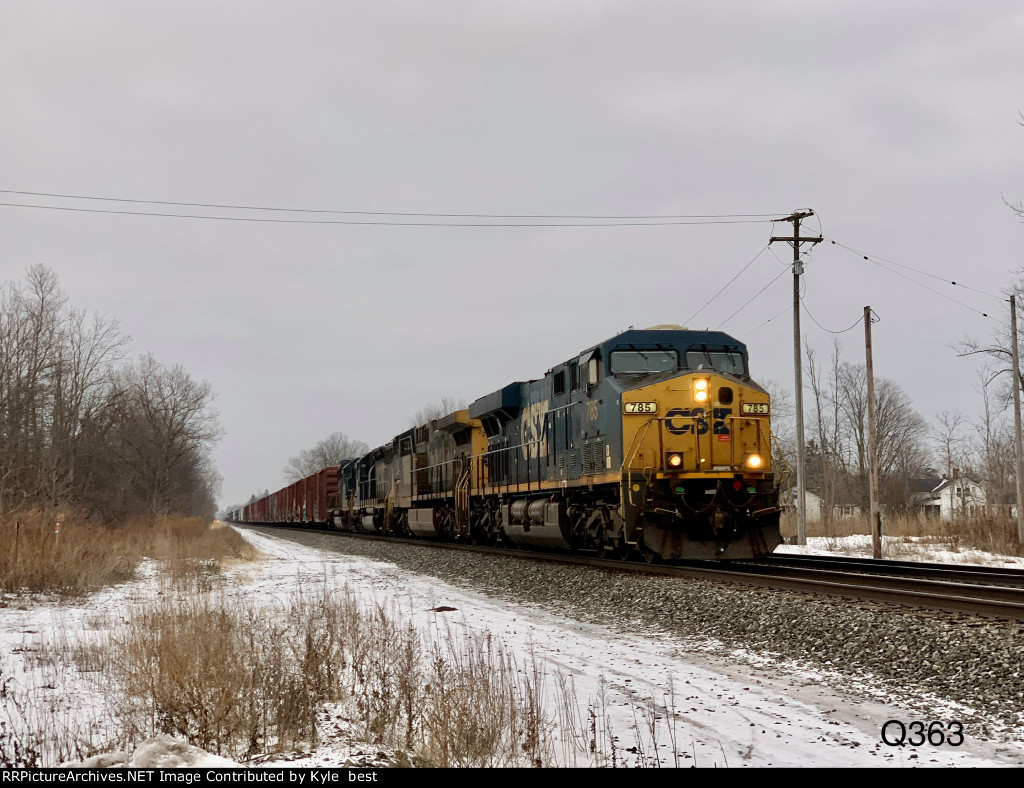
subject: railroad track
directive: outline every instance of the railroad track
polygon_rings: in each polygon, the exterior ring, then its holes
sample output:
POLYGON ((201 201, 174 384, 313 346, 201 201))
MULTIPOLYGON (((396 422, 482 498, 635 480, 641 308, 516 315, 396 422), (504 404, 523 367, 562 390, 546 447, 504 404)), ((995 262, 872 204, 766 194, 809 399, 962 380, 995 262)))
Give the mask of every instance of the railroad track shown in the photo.
POLYGON ((952 582, 982 584, 1024 588, 1024 569, 1016 569, 975 565, 957 565, 884 559, 880 560, 851 556, 830 556, 775 554, 769 558, 744 561, 738 563, 786 568, 813 568, 890 576, 916 577, 930 579, 940 579, 952 582))
POLYGON ((641 572, 672 577, 691 578, 889 603, 897 605, 1024 621, 1024 572, 986 567, 950 567, 946 565, 839 557, 801 556, 776 556, 756 561, 712 562, 688 562, 676 564, 650 564, 645 562, 602 559, 587 553, 561 553, 439 542, 317 529, 259 526, 277 532, 301 532, 336 535, 341 538, 376 540, 393 544, 408 544, 435 549, 460 550, 499 556, 594 567, 605 570, 641 572))

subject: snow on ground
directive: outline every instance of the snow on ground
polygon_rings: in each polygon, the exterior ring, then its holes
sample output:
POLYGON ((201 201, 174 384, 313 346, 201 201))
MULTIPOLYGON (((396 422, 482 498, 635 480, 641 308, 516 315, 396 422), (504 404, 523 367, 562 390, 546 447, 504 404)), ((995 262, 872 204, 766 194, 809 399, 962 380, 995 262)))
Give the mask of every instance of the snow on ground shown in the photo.
MULTIPOLYGON (((300 582, 328 583, 355 591, 365 600, 394 606, 406 612, 421 630, 488 633, 501 640, 522 665, 534 658, 543 672, 548 711, 555 714, 559 685, 573 687, 583 720, 589 706, 605 717, 616 742, 617 765, 741 766, 1024 766, 1024 744, 967 737, 961 747, 889 747, 880 742, 880 731, 886 720, 917 720, 911 708, 882 700, 813 670, 735 651, 727 660, 696 642, 681 642, 640 632, 625 633, 495 599, 400 569, 394 565, 337 553, 322 552, 281 539, 242 531, 266 556, 266 561, 234 567, 227 593, 252 605, 277 604, 289 599, 300 582), (656 750, 652 744, 652 710, 662 718, 653 723, 656 750), (666 706, 677 712, 672 725, 666 706), (456 610, 436 613, 439 606, 456 610)), ((44 679, 53 689, 30 677, 39 638, 53 639, 86 629, 97 616, 117 615, 153 592, 153 576, 94 594, 80 604, 34 603, 0 609, 0 667, 4 674, 53 693, 69 706, 93 704, 95 712, 102 700, 94 686, 71 671, 44 679)), ((313 753, 263 759, 263 765, 310 766, 373 765, 385 757, 371 745, 352 741, 341 723, 332 724, 329 710, 325 712, 324 743, 313 753)), ((592 755, 557 738, 554 750, 561 765, 592 766, 592 755)), ((957 719, 958 710, 950 705, 945 721, 957 719)))
MULTIPOLYGON (((994 554, 970 548, 954 547, 947 541, 937 541, 932 537, 882 537, 882 556, 894 560, 917 561, 931 563, 981 565, 1004 568, 1024 569, 1024 558, 994 554)), ((845 537, 808 537, 806 546, 785 544, 778 547, 775 552, 782 554, 824 555, 842 555, 868 557, 872 556, 872 537, 868 535, 854 535, 845 537)))

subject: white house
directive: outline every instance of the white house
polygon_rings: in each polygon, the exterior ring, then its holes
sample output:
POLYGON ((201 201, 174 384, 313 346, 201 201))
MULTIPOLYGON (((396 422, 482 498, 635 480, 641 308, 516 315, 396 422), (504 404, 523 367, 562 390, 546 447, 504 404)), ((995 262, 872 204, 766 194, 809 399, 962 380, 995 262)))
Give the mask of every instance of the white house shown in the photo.
POLYGON ((925 483, 919 486, 914 496, 915 503, 926 516, 933 517, 947 521, 960 517, 984 513, 986 505, 986 493, 980 485, 967 477, 961 476, 955 479, 917 480, 925 483))
MULTIPOLYGON (((805 507, 806 522, 811 523, 816 523, 822 521, 822 501, 821 497, 812 491, 808 490, 805 495, 805 507)), ((793 488, 790 492, 790 499, 787 505, 796 513, 798 506, 798 490, 793 488)))

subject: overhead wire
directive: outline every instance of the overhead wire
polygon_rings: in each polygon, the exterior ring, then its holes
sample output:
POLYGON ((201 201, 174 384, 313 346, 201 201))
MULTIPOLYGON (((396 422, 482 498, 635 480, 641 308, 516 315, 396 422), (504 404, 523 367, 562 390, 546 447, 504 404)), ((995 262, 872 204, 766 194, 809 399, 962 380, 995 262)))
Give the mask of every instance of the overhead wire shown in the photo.
MULTIPOLYGON (((648 221, 673 220, 724 220, 767 221, 778 213, 684 214, 640 215, 533 214, 512 214, 376 211, 298 208, 285 207, 159 200, 27 191, 23 190, 0 189, 0 194, 5 194, 77 200, 152 205, 249 211, 340 215, 345 216, 412 217, 432 218, 584 220, 596 221, 613 220, 641 220, 648 221)), ((16 203, 0 203, 7 206, 46 208, 60 208, 60 206, 45 206, 16 203)), ((220 218, 188 215, 183 218, 220 218)), ((143 215, 161 215, 147 213, 143 215)))
POLYGON ((844 249, 881 268, 901 277, 942 297, 988 319, 988 314, 916 280, 900 272, 887 267, 887 265, 903 269, 958 287, 998 300, 1005 301, 1003 297, 932 273, 854 248, 828 237, 829 242, 844 249))
POLYGON ((803 277, 801 294, 800 299, 800 305, 803 310, 815 325, 825 332, 834 335, 840 335, 848 332, 852 330, 863 321, 863 315, 853 324, 847 328, 839 330, 833 330, 825 327, 816 319, 809 309, 807 303, 807 296, 808 284, 807 277, 803 277))
POLYGON ((702 312, 760 257, 771 245, 767 244, 745 265, 696 312, 689 319, 684 322, 688 325, 702 312))
POLYGON ((786 313, 792 311, 792 306, 788 304, 788 306, 759 325, 744 334, 740 337, 744 339, 764 327, 777 318, 786 313))
POLYGON ((726 323, 738 314, 757 298, 785 273, 787 273, 787 269, 784 269, 778 274, 732 314, 720 323, 716 328, 716 330, 726 323))
POLYGON ((0 202, 0 207, 13 207, 86 213, 193 219, 261 223, 320 225, 379 226, 486 227, 643 227, 730 224, 767 222, 767 219, 731 219, 666 221, 566 222, 461 222, 338 220, 288 219, 273 218, 151 212, 71 207, 0 202))
POLYGON ((840 335, 846 333, 854 328, 863 321, 863 315, 853 324, 846 329, 838 330, 832 330, 825 327, 815 318, 808 308, 805 301, 801 298, 801 306, 803 310, 818 327, 827 333, 835 335, 840 335))

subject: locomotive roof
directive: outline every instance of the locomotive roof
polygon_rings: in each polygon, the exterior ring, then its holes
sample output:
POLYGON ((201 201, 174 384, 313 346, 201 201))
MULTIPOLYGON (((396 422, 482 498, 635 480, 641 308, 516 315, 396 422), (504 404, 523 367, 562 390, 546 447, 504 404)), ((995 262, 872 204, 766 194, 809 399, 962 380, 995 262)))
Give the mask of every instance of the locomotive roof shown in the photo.
MULTIPOLYGON (((584 350, 578 354, 548 370, 548 374, 560 366, 577 359, 584 362, 590 354, 596 351, 605 358, 612 350, 634 348, 644 350, 661 348, 678 350, 681 354, 690 349, 729 350, 742 353, 745 358, 747 353, 745 344, 724 332, 716 331, 695 331, 676 326, 658 326, 648 329, 628 329, 584 350)), ((500 410, 510 413, 515 412, 519 407, 521 387, 536 380, 514 382, 471 403, 468 410, 470 418, 478 418, 482 415, 500 410)), ((659 377, 671 377, 679 373, 674 370, 659 377)), ((649 379, 659 379, 657 374, 649 379)))
POLYGON ((691 330, 679 327, 659 327, 647 329, 628 329, 582 351, 580 356, 599 349, 602 354, 614 349, 631 345, 646 348, 659 345, 684 350, 688 348, 706 346, 714 348, 725 348, 734 349, 746 353, 746 347, 744 343, 721 331, 691 330))

